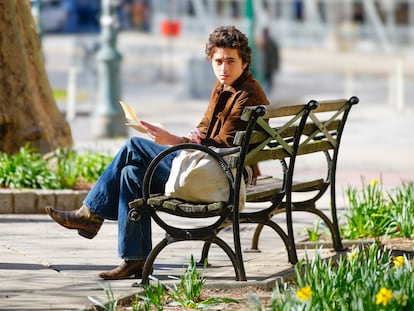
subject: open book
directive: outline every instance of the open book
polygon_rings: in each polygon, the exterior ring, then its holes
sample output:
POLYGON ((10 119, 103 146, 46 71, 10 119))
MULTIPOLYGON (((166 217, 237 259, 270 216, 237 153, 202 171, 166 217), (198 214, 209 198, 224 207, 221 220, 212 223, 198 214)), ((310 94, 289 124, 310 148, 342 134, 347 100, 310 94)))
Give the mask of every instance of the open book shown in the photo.
POLYGON ((130 105, 125 103, 121 101, 119 101, 124 113, 127 120, 128 121, 124 124, 128 126, 129 126, 142 133, 146 133, 146 130, 142 127, 141 122, 137 115, 135 111, 130 105))
MULTIPOLYGON (((125 117, 128 121, 124 124, 128 126, 129 126, 142 133, 147 133, 147 132, 143 127, 141 123, 141 122, 132 106, 121 101, 119 101, 120 104, 123 110, 125 117)), ((161 124, 157 123, 150 123, 153 125, 162 128, 164 127, 161 124)))

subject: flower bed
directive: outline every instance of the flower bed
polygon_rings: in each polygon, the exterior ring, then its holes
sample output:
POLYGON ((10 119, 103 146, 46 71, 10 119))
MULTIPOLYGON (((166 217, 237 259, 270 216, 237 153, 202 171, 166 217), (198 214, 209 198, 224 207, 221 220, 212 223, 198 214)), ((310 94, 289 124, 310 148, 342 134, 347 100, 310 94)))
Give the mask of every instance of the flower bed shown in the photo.
POLYGON ((15 155, 0 153, 0 214, 36 214, 43 213, 46 205, 58 206, 63 210, 72 210, 81 206, 83 200, 94 183, 112 159, 111 155, 105 153, 89 152, 80 153, 70 149, 58 149, 51 153, 44 155, 26 146, 21 148, 15 155))

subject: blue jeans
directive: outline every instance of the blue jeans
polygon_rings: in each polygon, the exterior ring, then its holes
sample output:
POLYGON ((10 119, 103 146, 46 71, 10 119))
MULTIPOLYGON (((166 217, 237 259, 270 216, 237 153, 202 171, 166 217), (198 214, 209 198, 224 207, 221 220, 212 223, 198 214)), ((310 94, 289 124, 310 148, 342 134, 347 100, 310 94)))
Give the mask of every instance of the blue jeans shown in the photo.
MULTIPOLYGON (((151 227, 151 219, 148 213, 143 214, 139 221, 132 221, 128 219, 128 203, 133 200, 142 197, 142 184, 145 172, 152 159, 168 147, 159 145, 149 140, 137 137, 134 137, 127 140, 123 147, 122 147, 100 177, 83 202, 92 212, 105 219, 114 220, 118 220, 118 253, 121 258, 125 260, 141 260, 147 257, 152 248, 151 227)), ((156 170, 152 180, 152 191, 157 192, 163 192, 167 180, 170 172, 172 161, 176 154, 171 154, 161 162, 156 170)))

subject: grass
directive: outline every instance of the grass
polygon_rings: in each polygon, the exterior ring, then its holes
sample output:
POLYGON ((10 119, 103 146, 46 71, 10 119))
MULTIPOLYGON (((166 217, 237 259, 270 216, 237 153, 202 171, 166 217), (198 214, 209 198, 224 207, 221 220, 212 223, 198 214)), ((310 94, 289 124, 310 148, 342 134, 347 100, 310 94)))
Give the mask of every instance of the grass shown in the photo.
MULTIPOLYGON (((60 89, 53 89, 52 92, 53 96, 56 101, 66 101, 68 95, 66 90, 60 89)), ((90 97, 89 96, 87 93, 83 92, 77 92, 76 97, 79 100, 86 100, 90 97)))
POLYGON ((55 99, 56 100, 66 100, 67 98, 67 92, 66 90, 58 89, 54 89, 52 90, 53 96, 55 99))

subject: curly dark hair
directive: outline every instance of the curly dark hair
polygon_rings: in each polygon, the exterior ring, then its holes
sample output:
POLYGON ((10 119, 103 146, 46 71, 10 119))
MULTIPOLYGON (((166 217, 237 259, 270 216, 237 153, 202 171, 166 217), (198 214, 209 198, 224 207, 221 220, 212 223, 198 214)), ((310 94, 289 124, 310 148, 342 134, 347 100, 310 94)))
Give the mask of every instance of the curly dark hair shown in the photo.
POLYGON ((232 26, 220 26, 213 31, 210 35, 208 41, 206 45, 205 52, 207 59, 211 61, 216 48, 232 48, 237 49, 243 63, 250 65, 251 61, 251 49, 248 44, 248 39, 246 35, 239 31, 236 27, 232 26))

